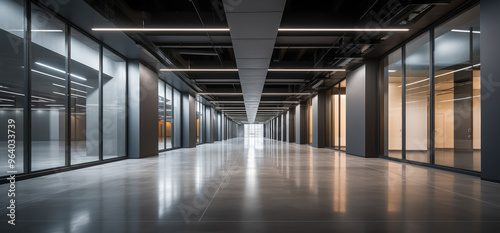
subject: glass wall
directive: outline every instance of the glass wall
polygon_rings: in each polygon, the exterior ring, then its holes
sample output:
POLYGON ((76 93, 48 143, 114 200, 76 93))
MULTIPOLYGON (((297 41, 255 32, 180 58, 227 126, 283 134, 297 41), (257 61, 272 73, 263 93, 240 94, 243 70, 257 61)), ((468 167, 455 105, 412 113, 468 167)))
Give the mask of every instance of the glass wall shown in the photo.
POLYGON ((328 97, 327 102, 328 106, 327 107, 327 133, 328 135, 327 146, 333 148, 341 150, 346 150, 346 85, 346 79, 338 83, 332 88, 327 92, 328 97))
POLYGON ((339 145, 338 149, 342 150, 346 150, 346 80, 344 79, 340 84, 339 92, 340 102, 340 113, 339 117, 338 117, 340 121, 339 124, 340 133, 339 134, 339 145))
MULTIPOLYGON (((312 144, 313 133, 312 114, 312 97, 308 102, 307 118, 308 124, 308 144, 312 144)), ((276 122, 277 125, 277 118, 275 118, 276 122)))
POLYGON ((402 116, 403 118, 402 111, 402 80, 403 75, 402 70, 402 53, 401 49, 399 49, 387 56, 384 62, 385 70, 385 81, 388 98, 387 115, 388 120, 387 129, 388 150, 387 152, 389 157, 402 159, 402 116))
MULTIPOLYGON (((87 37, 75 29, 71 29, 71 60, 70 64, 71 70, 70 80, 71 100, 71 163, 76 164, 99 160, 99 100, 100 96, 99 87, 99 81, 100 47, 98 43, 87 37)), ((57 95, 65 96, 65 87, 54 82, 55 90, 53 93, 57 95)))
POLYGON ((385 138, 386 156, 420 162, 475 171, 480 171, 481 143, 480 67, 480 51, 479 4, 436 27, 407 43, 384 59, 383 63, 387 96, 384 96, 385 111, 382 116, 385 120, 382 136, 385 138), (404 113, 406 123, 402 122, 404 113))
POLYGON ((201 96, 199 96, 198 95, 196 104, 196 108, 197 136, 197 144, 204 143, 204 127, 205 123, 204 119, 205 107, 202 103, 203 100, 201 96))
POLYGON ((165 101, 165 149, 171 149, 172 147, 172 128, 173 120, 172 91, 172 87, 166 84, 165 101))
POLYGON ((127 126, 126 99, 126 61, 116 54, 105 48, 103 50, 103 74, 102 78, 103 86, 103 155, 104 159, 126 156, 126 132, 127 126))
POLYGON ((158 114, 159 112, 158 121, 158 140, 159 150, 164 150, 169 149, 176 148, 180 147, 181 137, 181 125, 175 121, 177 120, 180 121, 180 113, 181 115, 180 106, 181 96, 180 92, 176 90, 160 79, 158 82, 158 114))
MULTIPOLYGON (((11 118, 15 123, 15 162, 17 173, 27 173, 98 161, 110 157, 126 156, 126 61, 118 55, 104 48, 99 42, 65 22, 56 15, 35 3, 31 4, 31 11, 25 16, 25 7, 20 0, 0 0, 0 61, 0 120, 5 123, 11 118), (30 115, 30 129, 24 129, 23 120, 30 115), (29 43, 31 57, 25 58, 25 43, 29 43), (25 80, 31 81, 31 89, 27 90, 25 86, 25 80), (31 155, 24 154, 24 147, 30 148, 31 155), (30 40, 25 41, 24 34, 31 34, 30 40), (32 31, 25 31, 28 22, 32 31), (30 134, 24 136, 24 130, 30 134), (31 141, 23 140, 31 137, 31 141)), ((7 151, 10 137, 4 133, 1 137, 0 148, 7 151)), ((0 166, 4 168, 0 176, 5 176, 9 162, 6 157, 0 158, 0 166)), ((0 124, 0 130, 7 132, 7 124, 0 124)))
POLYGON ((481 170, 480 158, 481 154, 481 101, 480 90, 481 86, 480 73, 480 38, 479 19, 480 13, 479 6, 474 8, 435 28, 435 62, 434 67, 435 73, 434 92, 435 112, 435 164, 477 171, 481 170))
POLYGON ((3 154, 0 157, 0 176, 7 175, 7 171, 12 169, 8 168, 8 140, 15 140, 15 143, 9 143, 15 146, 14 157, 13 158, 16 163, 15 170, 19 173, 24 172, 23 164, 24 158, 24 136, 23 129, 25 94, 24 89, 25 87, 23 70, 24 62, 24 50, 23 46, 24 34, 24 12, 23 1, 18 0, 8 1, 0 1, 0 99, 0 132, 0 150, 3 154), (7 122, 10 119, 14 120, 15 129, 9 128, 16 133, 7 134, 8 130, 7 122), (7 135, 15 135, 10 137, 7 135))
POLYGON ((430 159, 429 147, 430 145, 430 131, 429 127, 430 121, 430 80, 429 76, 430 62, 430 53, 429 32, 424 34, 413 40, 406 45, 406 71, 405 84, 406 90, 405 94, 406 98, 406 159, 421 162, 428 163, 430 159))
MULTIPOLYGON (((66 162, 67 125, 68 91, 67 93, 68 83, 68 68, 66 64, 67 54, 67 50, 66 43, 68 39, 65 23, 44 11, 35 5, 32 5, 31 20, 32 34, 32 61, 31 68, 32 96, 31 131, 32 165, 31 169, 34 171, 65 166, 66 162)), ((71 75, 70 81, 74 81, 79 80, 71 75)))
POLYGON ((165 96, 165 83, 159 79, 158 84, 158 115, 159 113, 158 120, 158 144, 159 150, 164 150, 165 148, 165 96))
POLYGON ((180 124, 181 116, 181 93, 175 89, 173 89, 173 110, 174 108, 173 115, 173 119, 177 119, 173 125, 173 134, 175 137, 174 136, 172 140, 173 142, 173 148, 177 148, 181 147, 181 122, 180 124))

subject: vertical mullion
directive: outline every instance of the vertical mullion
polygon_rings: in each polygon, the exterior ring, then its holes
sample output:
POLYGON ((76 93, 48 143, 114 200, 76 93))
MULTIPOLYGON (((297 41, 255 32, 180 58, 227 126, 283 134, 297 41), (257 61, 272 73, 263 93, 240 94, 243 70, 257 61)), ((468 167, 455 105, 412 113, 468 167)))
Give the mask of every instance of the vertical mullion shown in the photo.
MULTIPOLYGON (((71 29, 69 25, 70 24, 66 24, 66 34, 65 38, 66 54, 65 63, 66 77, 66 112, 65 123, 66 131, 65 129, 66 151, 65 155, 66 157, 66 166, 70 166, 71 164, 71 107, 71 84, 70 80, 71 68, 71 29)), ((76 107, 75 110, 76 112, 76 107)))
POLYGON ((99 138, 98 136, 99 143, 98 141, 99 147, 99 160, 103 162, 103 48, 102 44, 99 44, 99 78, 98 82, 99 94, 98 102, 99 100, 98 106, 99 104, 99 138))
POLYGON ((125 61, 125 68, 126 66, 125 75, 125 114, 125 140, 125 157, 129 158, 128 157, 129 155, 128 151, 129 151, 128 147, 129 143, 129 132, 128 128, 129 128, 128 124, 129 120, 129 101, 128 99, 129 93, 128 89, 129 85, 129 73, 128 71, 129 63, 127 58, 125 61))
POLYGON ((25 95, 24 97, 23 130, 23 148, 24 152, 23 156, 24 160, 24 173, 31 173, 31 107, 31 4, 29 0, 24 0, 24 14, 25 18, 24 25, 24 49, 23 53, 24 73, 24 91, 25 95))
POLYGON ((406 45, 403 45, 402 48, 402 95, 402 145, 402 159, 406 161, 406 45))
MULTIPOLYGON (((470 148, 469 148, 472 152, 473 154, 474 148, 474 119, 474 103, 473 99, 474 93, 474 86, 472 83, 471 87, 471 95, 470 108, 471 110, 469 114, 470 114, 471 124, 470 123, 469 133, 468 131, 470 138, 469 137, 470 144, 470 148)), ((470 27, 469 38, 469 62, 470 66, 473 66, 474 58, 474 48, 473 27, 470 27)), ((474 83, 473 70, 473 68, 471 68, 471 72, 472 77, 471 80, 473 84, 474 83)))
POLYGON ((175 97, 174 92, 175 94, 175 90, 172 86, 171 97, 171 103, 172 109, 171 113, 172 117, 171 122, 171 149, 174 149, 174 140, 175 128, 174 130, 175 112, 174 114, 175 109, 174 105, 175 101, 175 97))
POLYGON ((337 84, 338 86, 338 109, 339 111, 337 113, 338 120, 337 131, 337 142, 338 144, 337 149, 341 150, 341 122, 341 107, 342 109, 341 102, 341 83, 342 81, 337 84))
POLYGON ((164 103, 163 110, 164 108, 163 117, 164 121, 163 125, 164 125, 162 134, 163 136, 163 142, 164 140, 163 146, 164 144, 163 150, 165 150, 167 149, 166 142, 166 125, 167 121, 166 114, 167 110, 166 99, 167 101, 166 89, 167 87, 166 82, 162 82, 163 87, 164 91, 163 95, 164 97, 164 103))
POLYGON ((430 164, 435 164, 435 84, 434 86, 435 80, 435 74, 434 67, 435 59, 434 55, 435 47, 435 40, 434 42, 435 32, 433 27, 430 31, 430 73, 429 71, 430 83, 430 107, 429 111, 430 117, 428 118, 430 121, 430 133, 429 137, 430 151, 430 164))

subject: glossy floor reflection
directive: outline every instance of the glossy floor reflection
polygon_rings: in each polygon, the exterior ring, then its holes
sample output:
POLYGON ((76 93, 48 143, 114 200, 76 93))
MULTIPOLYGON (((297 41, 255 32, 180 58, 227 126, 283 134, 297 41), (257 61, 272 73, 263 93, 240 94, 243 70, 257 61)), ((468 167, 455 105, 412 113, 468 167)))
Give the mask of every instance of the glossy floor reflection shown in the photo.
MULTIPOLYGON (((256 138, 240 139, 201 145, 196 148, 168 151, 154 157, 138 160, 126 160, 98 166, 17 182, 17 226, 11 227, 4 222, 0 223, 2 232, 236 232, 440 232, 444 231, 463 232, 491 232, 500 229, 500 184, 482 181, 475 177, 381 159, 365 159, 329 149, 319 149, 306 145, 289 144, 267 139, 256 138)), ((7 193, 7 185, 0 185, 0 193, 7 193)), ((7 203, 7 195, 0 195, 0 203, 7 203)))

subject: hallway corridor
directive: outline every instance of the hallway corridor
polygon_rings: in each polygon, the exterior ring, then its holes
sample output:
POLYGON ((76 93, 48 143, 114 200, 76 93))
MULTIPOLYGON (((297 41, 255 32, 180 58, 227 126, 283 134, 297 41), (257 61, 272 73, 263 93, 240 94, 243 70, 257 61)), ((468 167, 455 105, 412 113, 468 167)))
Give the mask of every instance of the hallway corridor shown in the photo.
MULTIPOLYGON (((446 229, 455 232, 490 232, 500 229, 500 184, 483 181, 476 177, 381 159, 365 159, 329 149, 320 149, 305 145, 291 144, 260 138, 238 138, 222 142, 200 145, 195 148, 163 152, 158 156, 138 160, 130 159, 17 182, 16 225, 13 232, 256 232, 437 232, 446 229)), ((7 203, 8 184, 1 184, 0 189, 0 203, 7 203)))

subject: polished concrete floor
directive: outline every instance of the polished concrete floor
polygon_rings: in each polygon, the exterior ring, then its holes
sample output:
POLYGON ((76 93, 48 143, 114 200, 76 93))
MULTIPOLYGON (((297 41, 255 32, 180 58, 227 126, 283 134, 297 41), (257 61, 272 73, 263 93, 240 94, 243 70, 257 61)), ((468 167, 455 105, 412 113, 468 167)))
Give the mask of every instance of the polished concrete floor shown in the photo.
MULTIPOLYGON (((65 166, 66 142, 62 141, 32 141, 32 162, 31 166, 32 171, 38 171, 46 169, 57 168, 65 166)), ((71 146, 71 164, 73 165, 96 161, 100 160, 97 154, 93 154, 87 153, 86 141, 72 141, 71 146)), ((7 171, 10 170, 8 166, 7 145, 6 141, 0 141, 0 151, 6 151, 5 156, 0 156, 0 176, 8 175, 7 171)), ((23 162, 24 158, 23 142, 16 142, 15 155, 16 169, 19 173, 23 173, 23 162)), ((115 152, 110 155, 105 154, 103 157, 104 160, 120 157, 125 155, 124 153, 119 156, 115 152)))
MULTIPOLYGON (((329 149, 319 149, 306 145, 289 144, 260 138, 240 139, 201 145, 196 148, 174 150, 162 153, 157 157, 135 160, 126 160, 17 182, 17 226, 7 226, 5 214, 0 225, 1 232, 246 232, 496 232, 500 229, 500 184, 483 181, 476 177, 381 159, 365 159, 329 149)), ((8 185, 0 185, 0 204, 7 205, 7 193, 8 185)))
MULTIPOLYGON (((435 148, 435 164, 448 167, 457 168, 472 171, 481 172, 481 150, 479 149, 468 151, 467 152, 451 149, 435 148)), ((414 161, 424 163, 430 163, 430 156, 428 151, 406 151, 406 159, 410 161, 414 161)), ((388 153, 389 157, 400 159, 402 159, 402 150, 389 150, 388 153)))

